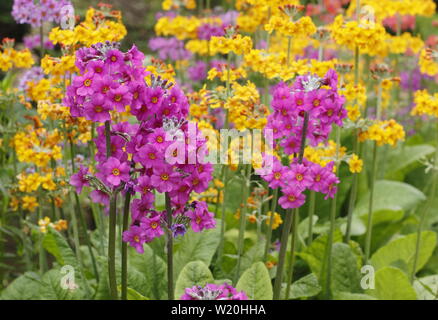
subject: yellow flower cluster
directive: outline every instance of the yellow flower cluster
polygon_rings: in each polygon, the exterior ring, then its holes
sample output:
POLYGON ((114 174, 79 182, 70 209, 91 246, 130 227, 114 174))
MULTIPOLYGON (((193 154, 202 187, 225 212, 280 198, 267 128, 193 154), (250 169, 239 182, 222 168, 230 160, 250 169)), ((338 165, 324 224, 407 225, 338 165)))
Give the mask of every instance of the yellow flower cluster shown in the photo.
MULTIPOLYGON (((304 157, 311 162, 316 163, 324 167, 330 162, 336 160, 336 151, 337 145, 333 140, 329 140, 327 145, 321 143, 316 147, 306 146, 304 152, 304 157)), ((339 157, 341 158, 345 156, 346 152, 346 148, 340 145, 339 152, 339 157)))
MULTIPOLYGON (((191 200, 194 201, 194 200, 203 201, 208 202, 206 203, 216 204, 218 199, 218 191, 216 188, 210 187, 208 189, 200 194, 192 196, 191 200)), ((219 203, 223 203, 223 192, 221 191, 219 195, 219 203)))
POLYGON ((50 172, 44 175, 41 175, 37 172, 29 174, 22 173, 17 176, 18 180, 19 190, 22 192, 28 193, 36 191, 41 186, 44 190, 53 191, 56 189, 56 184, 53 180, 53 174, 50 172))
POLYGON ((58 85, 57 79, 53 78, 48 79, 44 78, 36 82, 32 81, 27 82, 28 87, 26 91, 27 96, 33 101, 46 100, 53 102, 62 99, 63 95, 62 90, 58 85))
POLYGON ((262 1, 257 1, 250 6, 246 5, 247 10, 243 11, 243 10, 240 11, 238 16, 236 20, 237 25, 241 31, 251 33, 255 32, 259 27, 267 22, 268 12, 268 6, 258 3, 262 1))
POLYGON ((406 32, 399 36, 389 36, 386 42, 388 47, 389 52, 395 54, 403 54, 410 50, 417 55, 424 46, 424 41, 419 37, 412 36, 412 34, 406 32))
POLYGON ((360 118, 361 114, 359 106, 356 104, 354 105, 350 105, 346 107, 347 113, 348 118, 352 121, 355 122, 360 118))
POLYGON ((218 77, 221 81, 225 82, 227 81, 232 82, 238 80, 236 79, 246 78, 247 74, 244 68, 241 67, 237 68, 228 68, 224 65, 223 65, 221 70, 216 69, 218 68, 213 68, 208 71, 207 78, 209 80, 213 80, 218 77))
POLYGON ((46 55, 41 61, 41 66, 45 74, 49 74, 55 77, 59 81, 61 77, 68 73, 78 73, 79 71, 75 65, 75 55, 66 55, 59 58, 55 57, 51 57, 46 55))
POLYGON ((265 26, 265 30, 271 34, 274 30, 284 36, 291 37, 299 37, 297 38, 308 37, 316 32, 316 27, 313 22, 309 16, 305 16, 296 21, 292 21, 289 17, 282 15, 273 15, 265 26))
POLYGON ((68 222, 65 220, 61 219, 57 221, 54 223, 51 222, 50 218, 46 216, 42 219, 40 219, 38 220, 38 224, 40 232, 45 233, 47 233, 47 228, 50 227, 51 227, 58 231, 67 230, 68 226, 68 222))
POLYGON ((359 173, 362 171, 363 165, 363 160, 362 160, 355 154, 354 154, 348 159, 348 163, 350 172, 355 173, 359 173))
POLYGON ((351 21, 345 22, 342 15, 338 15, 330 27, 331 35, 337 44, 347 46, 350 50, 354 50, 357 46, 361 51, 361 53, 367 53, 374 56, 377 52, 377 48, 383 44, 387 36, 384 28, 381 24, 372 22, 363 22, 351 21))
POLYGON ((207 40, 203 40, 193 39, 186 42, 185 48, 195 54, 202 55, 200 56, 205 56, 212 55, 212 54, 209 47, 209 41, 207 40))
POLYGON ((246 128, 261 129, 265 126, 267 121, 266 117, 268 114, 268 108, 265 106, 260 104, 260 97, 257 89, 254 83, 247 81, 246 85, 241 85, 236 82, 232 83, 232 93, 225 103, 224 108, 228 110, 228 117, 230 122, 234 123, 237 130, 242 130, 246 128))
POLYGON ((58 27, 52 29, 49 35, 49 39, 55 44, 59 43, 63 45, 71 46, 78 43, 88 46, 99 42, 110 41, 119 41, 125 37, 128 32, 122 22, 120 11, 112 11, 111 13, 103 12, 93 8, 89 8, 86 13, 86 17, 84 21, 78 25, 72 30, 67 29, 63 30, 58 27), (115 21, 110 20, 107 18, 115 18, 115 21))
MULTIPOLYGON (((272 229, 273 230, 277 229, 283 222, 281 215, 276 212, 275 212, 273 216, 273 220, 272 229)), ((272 213, 270 210, 267 214, 266 225, 268 226, 270 225, 271 215, 272 217, 272 213)))
MULTIPOLYGON (((436 6, 433 0, 361 0, 360 4, 362 8, 362 13, 378 19, 379 22, 388 17, 391 17, 398 13, 402 15, 415 15, 430 16, 435 13, 436 6)), ((347 12, 350 16, 353 15, 356 9, 356 1, 352 1, 347 12)))
POLYGON ((364 106, 367 98, 366 88, 363 84, 354 85, 354 83, 347 83, 346 85, 342 87, 341 92, 345 97, 347 102, 352 103, 357 102, 360 106, 364 106))
POLYGON ((164 0, 162 3, 162 9, 166 11, 173 10, 177 10, 181 8, 182 6, 189 10, 197 9, 196 8, 196 1, 194 0, 168 0, 164 0))
POLYGON ((415 105, 411 112, 412 115, 429 115, 434 116, 438 118, 438 93, 431 95, 425 90, 415 91, 415 95, 414 99, 415 105))
POLYGON ((438 57, 438 53, 434 53, 431 49, 427 49, 425 48, 421 51, 420 55, 419 60, 420 71, 430 76, 436 76, 438 73, 438 63, 436 59, 434 59, 434 55, 438 57))
POLYGON ((252 39, 248 36, 243 36, 238 34, 232 37, 212 37, 210 41, 210 50, 213 55, 217 53, 226 54, 233 52, 238 55, 242 55, 250 52, 252 45, 252 39))
POLYGON ((24 210, 27 210, 31 212, 34 212, 35 210, 39 205, 36 197, 32 196, 25 196, 20 200, 22 200, 22 204, 21 205, 24 210))
POLYGON ((18 132, 13 138, 11 142, 16 152, 20 162, 25 162, 32 163, 39 167, 46 167, 51 159, 57 160, 62 158, 61 148, 59 144, 62 138, 60 132, 56 129, 50 132, 43 128, 38 128, 34 129, 31 125, 27 125, 24 131, 18 132))
POLYGON ((403 126, 396 122, 396 121, 392 119, 390 120, 378 121, 371 125, 367 130, 363 131, 359 134, 359 141, 371 140, 376 141, 378 146, 381 146, 385 144, 388 144, 394 147, 398 141, 403 141, 405 137, 405 132, 403 126))
POLYGON ((31 53, 29 49, 20 50, 16 50, 12 47, 14 43, 14 40, 6 38, 3 41, 3 46, 0 46, 2 48, 0 51, 0 70, 5 72, 14 67, 19 68, 27 68, 31 67, 34 63, 31 53))
POLYGON ((159 19, 155 25, 155 33, 159 36, 174 36, 180 40, 191 39, 195 39, 197 36, 197 29, 201 24, 201 20, 193 16, 189 17, 181 16, 177 16, 173 18, 164 16, 159 19))

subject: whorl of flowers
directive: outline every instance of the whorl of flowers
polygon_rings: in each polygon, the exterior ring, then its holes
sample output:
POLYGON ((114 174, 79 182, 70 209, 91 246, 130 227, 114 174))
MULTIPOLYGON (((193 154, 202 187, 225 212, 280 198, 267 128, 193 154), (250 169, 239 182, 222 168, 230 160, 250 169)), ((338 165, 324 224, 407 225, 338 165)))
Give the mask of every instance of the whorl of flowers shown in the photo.
POLYGON ((221 285, 211 284, 207 284, 203 287, 199 286, 194 286, 191 288, 186 288, 184 295, 181 296, 180 300, 249 300, 244 291, 239 292, 233 287, 226 283, 221 285))
POLYGON ((411 112, 412 115, 427 115, 434 116, 438 118, 438 93, 430 94, 425 90, 415 91, 415 95, 414 99, 415 105, 411 112))
POLYGON ((62 17, 61 13, 62 7, 69 5, 71 6, 71 2, 67 0, 14 0, 12 11, 12 15, 17 22, 21 24, 25 23, 29 24, 33 27, 38 27, 44 22, 51 22, 60 23, 62 17))
POLYGON ((110 158, 106 157, 106 140, 105 129, 103 125, 97 128, 97 137, 94 141, 97 147, 97 173, 93 178, 86 167, 81 167, 78 173, 72 176, 70 183, 80 192, 83 186, 93 186, 96 190, 91 192, 92 201, 108 205, 110 193, 119 190, 140 195, 132 201, 132 223, 129 230, 123 233, 123 240, 130 243, 139 252, 143 252, 143 244, 163 235, 167 227, 165 211, 155 211, 155 191, 169 194, 175 222, 168 231, 175 236, 184 234, 189 225, 196 232, 215 227, 215 221, 205 202, 195 201, 188 203, 192 191, 200 193, 206 190, 211 179, 213 168, 210 163, 204 163, 203 156, 207 154, 205 140, 188 135, 190 125, 186 120, 189 106, 187 98, 179 88, 166 80, 152 76, 149 84, 145 80, 146 72, 142 64, 144 56, 135 46, 125 53, 121 52, 115 43, 105 43, 82 49, 77 52, 76 64, 81 72, 67 89, 67 97, 65 101, 73 117, 83 117, 96 122, 111 121, 111 113, 115 110, 123 113, 129 104, 130 114, 136 117, 139 123, 133 124, 126 122, 112 123, 110 137, 111 151, 110 158), (180 139, 181 135, 190 139, 180 139))
POLYGON ((15 43, 15 40, 10 38, 4 38, 0 46, 0 70, 5 72, 14 67, 19 68, 30 68, 34 63, 34 59, 33 61, 32 55, 29 49, 19 50, 15 50, 13 47, 15 43))
MULTIPOLYGON (((339 95, 337 89, 337 74, 331 69, 323 79, 313 75, 299 76, 291 87, 282 82, 274 89, 272 105, 274 112, 268 118, 268 122, 265 129, 270 129, 277 144, 285 154, 296 155, 302 153, 303 131, 310 145, 315 147, 320 143, 326 141, 334 123, 341 127, 343 120, 346 116, 346 111, 344 107, 345 98, 339 95)), ((275 189, 280 187, 284 195, 279 199, 279 203, 284 209, 301 207, 305 201, 304 191, 308 189, 326 194, 326 198, 333 197, 337 190, 336 186, 340 181, 333 172, 334 161, 323 166, 295 156, 290 166, 285 166, 274 156, 265 155, 263 168, 258 171, 264 180, 269 181, 269 187, 275 189), (266 171, 266 163, 267 157, 272 157, 273 166, 266 171)))

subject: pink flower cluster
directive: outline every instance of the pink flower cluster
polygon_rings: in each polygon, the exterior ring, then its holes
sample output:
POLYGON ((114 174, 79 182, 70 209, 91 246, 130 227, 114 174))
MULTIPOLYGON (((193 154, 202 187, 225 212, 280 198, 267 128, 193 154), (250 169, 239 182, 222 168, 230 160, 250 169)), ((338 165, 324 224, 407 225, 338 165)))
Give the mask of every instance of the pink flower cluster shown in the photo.
POLYGON ((258 171, 262 178, 269 183, 269 187, 273 189, 280 188, 283 195, 279 198, 278 202, 282 208, 287 209, 301 207, 305 202, 306 197, 303 191, 310 190, 322 193, 326 195, 325 199, 332 198, 337 191, 337 185, 340 181, 333 172, 334 163, 332 161, 324 167, 304 159, 301 165, 296 157, 289 166, 283 165, 278 159, 272 156, 270 160, 273 164, 269 171, 262 169, 258 171))
MULTIPOLYGON (((342 126, 342 122, 346 115, 346 111, 344 107, 345 98, 337 93, 337 73, 330 69, 323 79, 313 75, 299 76, 291 87, 282 82, 274 89, 272 105, 274 111, 268 118, 266 129, 270 129, 276 142, 286 155, 298 155, 305 146, 301 146, 303 135, 305 135, 305 141, 309 141, 310 145, 315 146, 322 142, 326 141, 334 124, 342 126)), ((258 172, 271 188, 275 189, 280 187, 283 194, 279 199, 279 204, 285 209, 301 207, 305 202, 305 197, 304 193, 307 189, 323 193, 328 197, 334 198, 339 180, 333 172, 333 161, 324 167, 303 159, 301 164, 296 157, 289 166, 284 166, 276 157, 265 155, 264 162, 274 164, 269 168, 262 168, 258 172)))
POLYGON ((308 124, 306 134, 307 139, 312 146, 316 146, 320 143, 327 140, 332 128, 332 123, 342 127, 342 121, 347 115, 346 109, 343 106, 345 102, 345 98, 337 93, 337 75, 334 70, 330 70, 323 79, 313 75, 299 76, 293 85, 289 86, 285 83, 281 83, 275 88, 271 105, 274 110, 272 114, 268 116, 268 122, 266 128, 272 130, 275 139, 278 139, 280 145, 286 154, 291 155, 300 151, 304 113, 307 112, 309 116, 308 124))
POLYGON ((140 196, 132 201, 131 211, 132 223, 129 230, 123 233, 123 240, 130 243, 138 252, 143 253, 143 244, 163 235, 167 227, 166 211, 156 211, 154 207, 156 192, 169 194, 175 223, 168 229, 174 236, 183 235, 189 225, 196 232, 215 227, 216 222, 206 203, 196 201, 189 203, 190 193, 194 191, 199 193, 205 191, 212 178, 213 165, 204 161, 204 157, 207 153, 206 140, 196 137, 190 141, 177 139, 188 136, 189 124, 186 120, 189 106, 187 98, 178 86, 153 77, 150 85, 143 80, 146 74, 142 65, 143 54, 134 47, 126 53, 120 52, 113 43, 106 43, 80 50, 77 56, 76 64, 82 74, 74 78, 72 85, 67 89, 68 95, 66 101, 73 117, 83 116, 94 121, 111 121, 110 110, 125 111, 125 106, 130 105, 130 113, 137 118, 139 123, 120 122, 111 124, 110 155, 107 159, 105 125, 97 127, 97 137, 94 141, 97 147, 95 158, 98 163, 94 180, 90 176, 86 168, 81 167, 78 173, 72 176, 70 183, 80 192, 83 186, 97 180, 102 186, 91 192, 91 200, 108 206, 109 202, 109 190, 121 190, 140 196))
POLYGON ((14 0, 12 11, 12 15, 17 22, 21 24, 28 23, 26 24, 31 24, 32 27, 39 27, 43 21, 46 22, 53 22, 60 23, 62 17, 62 13, 63 7, 66 8, 66 6, 71 6, 71 2, 68 0, 14 0))
POLYGON ((185 294, 181 296, 180 300, 249 300, 244 291, 239 292, 232 286, 225 283, 221 285, 211 284, 207 284, 203 287, 199 286, 194 286, 191 288, 185 288, 185 294))

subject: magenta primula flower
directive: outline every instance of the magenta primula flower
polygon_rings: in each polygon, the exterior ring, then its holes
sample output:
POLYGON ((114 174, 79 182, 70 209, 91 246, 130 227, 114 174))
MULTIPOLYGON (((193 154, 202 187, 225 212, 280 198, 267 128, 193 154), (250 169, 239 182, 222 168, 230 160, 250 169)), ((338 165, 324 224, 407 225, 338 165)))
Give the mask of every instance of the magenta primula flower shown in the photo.
POLYGON ((137 226, 131 226, 129 230, 123 232, 123 240, 124 242, 128 242, 131 246, 135 248, 138 253, 144 253, 144 248, 143 246, 147 239, 146 235, 145 230, 137 226))
POLYGON ((165 164, 160 165, 153 168, 153 173, 151 177, 151 184, 156 188, 158 192, 168 192, 172 191, 175 187, 178 180, 179 174, 174 171, 172 166, 165 164))
POLYGON ((282 208, 286 209, 297 208, 303 205, 305 201, 305 196, 301 191, 301 190, 297 188, 292 186, 288 186, 288 187, 282 189, 283 195, 283 196, 279 198, 278 202, 282 208))
POLYGON ((111 104, 115 107, 118 112, 125 112, 125 107, 131 103, 132 95, 129 91, 129 87, 126 85, 122 85, 115 89, 111 89, 108 93, 108 98, 111 104))
POLYGON ((76 93, 81 96, 85 96, 90 95, 94 93, 93 82, 94 82, 94 78, 92 74, 87 73, 83 76, 76 77, 73 81, 73 85, 77 88, 76 93))
POLYGON ((161 221, 160 223, 161 218, 158 214, 157 216, 148 218, 144 217, 146 218, 141 219, 141 225, 140 223, 141 228, 145 231, 146 236, 151 239, 158 237, 159 237, 164 234, 164 232, 161 227, 161 221))
POLYGON ((291 164, 287 173, 286 172, 286 177, 288 185, 293 185, 298 188, 298 189, 303 191, 309 187, 310 187, 313 181, 312 176, 308 169, 305 165, 301 164, 291 164))
POLYGON ((187 215, 191 220, 191 226, 194 232, 199 232, 205 229, 210 229, 215 227, 216 223, 214 218, 214 214, 208 211, 208 207, 205 202, 195 201, 193 204, 195 210, 188 211, 187 215))
POLYGON ((90 101, 86 102, 84 105, 84 115, 87 120, 98 122, 104 122, 110 120, 111 118, 109 111, 113 108, 108 104, 104 96, 100 94, 97 94, 92 97, 90 101))
POLYGON ((75 174, 72 175, 70 179, 70 184, 76 188, 76 193, 81 193, 83 187, 86 186, 90 186, 89 181, 90 180, 86 177, 89 173, 89 169, 88 168, 83 166, 84 165, 80 165, 79 171, 75 174))
POLYGON ((111 157, 101 166, 102 172, 105 176, 107 182, 114 186, 119 186, 122 181, 127 182, 130 178, 129 174, 130 168, 129 164, 125 162, 120 162, 118 158, 111 157))

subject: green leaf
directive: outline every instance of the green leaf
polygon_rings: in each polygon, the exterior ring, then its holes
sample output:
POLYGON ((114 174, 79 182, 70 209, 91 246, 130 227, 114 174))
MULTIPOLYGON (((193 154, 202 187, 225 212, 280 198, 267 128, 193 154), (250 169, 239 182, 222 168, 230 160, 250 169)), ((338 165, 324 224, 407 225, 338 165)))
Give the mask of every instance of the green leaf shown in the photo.
MULTIPOLYGON (((151 300, 141 294, 135 290, 129 287, 127 287, 127 300, 151 300)), ((119 297, 121 294, 121 286, 118 286, 119 297)))
POLYGON ((311 273, 303 277, 292 283, 290 290, 289 298, 294 299, 307 298, 315 296, 320 293, 322 289, 318 282, 318 278, 312 273, 311 273))
MULTIPOLYGON (((314 240, 310 246, 306 248, 303 252, 299 252, 297 255, 307 262, 312 272, 319 278, 321 271, 322 265, 324 261, 324 255, 326 248, 328 239, 328 235, 326 234, 320 236, 314 240)), ((337 229, 334 234, 334 243, 341 242, 343 237, 341 232, 337 229)))
POLYGON ((417 298, 416 293, 414 289, 411 285, 408 278, 404 272, 397 268, 393 267, 384 267, 375 273, 375 289, 368 289, 366 293, 377 298, 381 300, 416 300, 417 298))
POLYGON ((430 275, 432 276, 428 276, 415 280, 414 285, 414 289, 416 290, 417 294, 419 300, 434 300, 438 299, 438 275, 430 275))
POLYGON ((420 163, 419 160, 424 157, 428 156, 434 152, 435 148, 429 145, 423 145, 418 145, 408 146, 404 145, 400 146, 395 150, 391 150, 390 156, 388 160, 386 176, 387 178, 391 178, 402 177, 408 172, 414 169, 421 164, 420 163))
POLYGON ((78 300, 85 299, 86 297, 82 288, 76 283, 78 287, 73 289, 63 288, 61 284, 62 282, 62 278, 67 275, 61 273, 60 270, 52 269, 45 273, 42 278, 42 284, 40 288, 40 299, 45 300, 78 300))
POLYGON ((184 293, 186 288, 190 288, 196 285, 203 286, 214 281, 212 274, 208 267, 201 261, 194 261, 187 264, 182 270, 176 282, 175 289, 175 296, 178 300, 184 293))
POLYGON ((250 267, 255 263, 263 260, 264 252, 266 242, 263 238, 263 240, 259 241, 246 252, 245 253, 242 257, 240 273, 238 276, 240 276, 244 271, 250 267))
MULTIPOLYGON (((418 189, 408 184, 401 182, 384 180, 380 180, 375 183, 374 199, 373 204, 374 212, 385 209, 396 210, 401 210, 408 211, 416 206, 420 202, 426 199, 425 195, 418 189)), ((360 197, 356 207, 353 213, 360 216, 367 215, 369 202, 369 191, 360 197)))
MULTIPOLYGON (((372 222, 373 226, 384 223, 392 223, 398 221, 403 218, 404 214, 403 210, 400 210, 399 207, 395 207, 392 209, 388 208, 374 211, 372 217, 372 222)), ((366 224, 368 215, 366 214, 360 217, 364 224, 366 224)))
POLYGON ((33 272, 27 272, 17 278, 6 287, 2 292, 0 296, 0 300, 34 300, 39 299, 39 290, 41 285, 40 276, 33 272))
POLYGON ((361 292, 360 283, 360 279, 361 275, 357 266, 357 258, 350 247, 350 246, 344 243, 335 243, 333 246, 332 255, 331 259, 332 259, 332 291, 342 291, 354 293, 358 293, 361 292))
MULTIPOLYGON (((400 266, 403 262, 407 267, 407 271, 409 274, 412 272, 415 254, 417 234, 415 233, 397 239, 390 242, 386 245, 377 250, 371 258, 371 263, 377 271, 381 268, 393 265, 400 266)), ((421 235, 421 243, 417 266, 415 272, 419 271, 426 263, 434 251, 436 244, 436 233, 431 231, 424 231, 421 235)))
POLYGON ((237 283, 236 288, 239 291, 244 291, 250 300, 272 300, 273 296, 272 284, 270 278, 269 273, 266 267, 263 262, 257 262, 244 272, 237 283))
POLYGON ((65 239, 59 232, 52 228, 48 228, 48 232, 45 235, 43 241, 43 246, 47 251, 53 255, 58 263, 62 266, 66 265, 70 265, 78 271, 80 267, 77 261, 76 256, 65 239))
POLYGON ((167 299, 167 267, 162 258, 155 254, 153 250, 148 245, 144 245, 144 253, 140 254, 131 248, 128 251, 128 259, 129 267, 135 270, 143 275, 145 279, 145 285, 138 291, 145 296, 154 299, 167 299))
POLYGON ((376 298, 372 296, 365 294, 358 293, 342 292, 334 292, 333 295, 333 299, 336 300, 376 300, 376 298))
POLYGON ((208 266, 209 266, 220 241, 220 221, 217 220, 216 228, 206 230, 201 232, 193 232, 193 230, 188 231, 182 239, 178 246, 174 255, 174 273, 176 279, 183 267, 188 263, 192 261, 202 261, 208 266))

